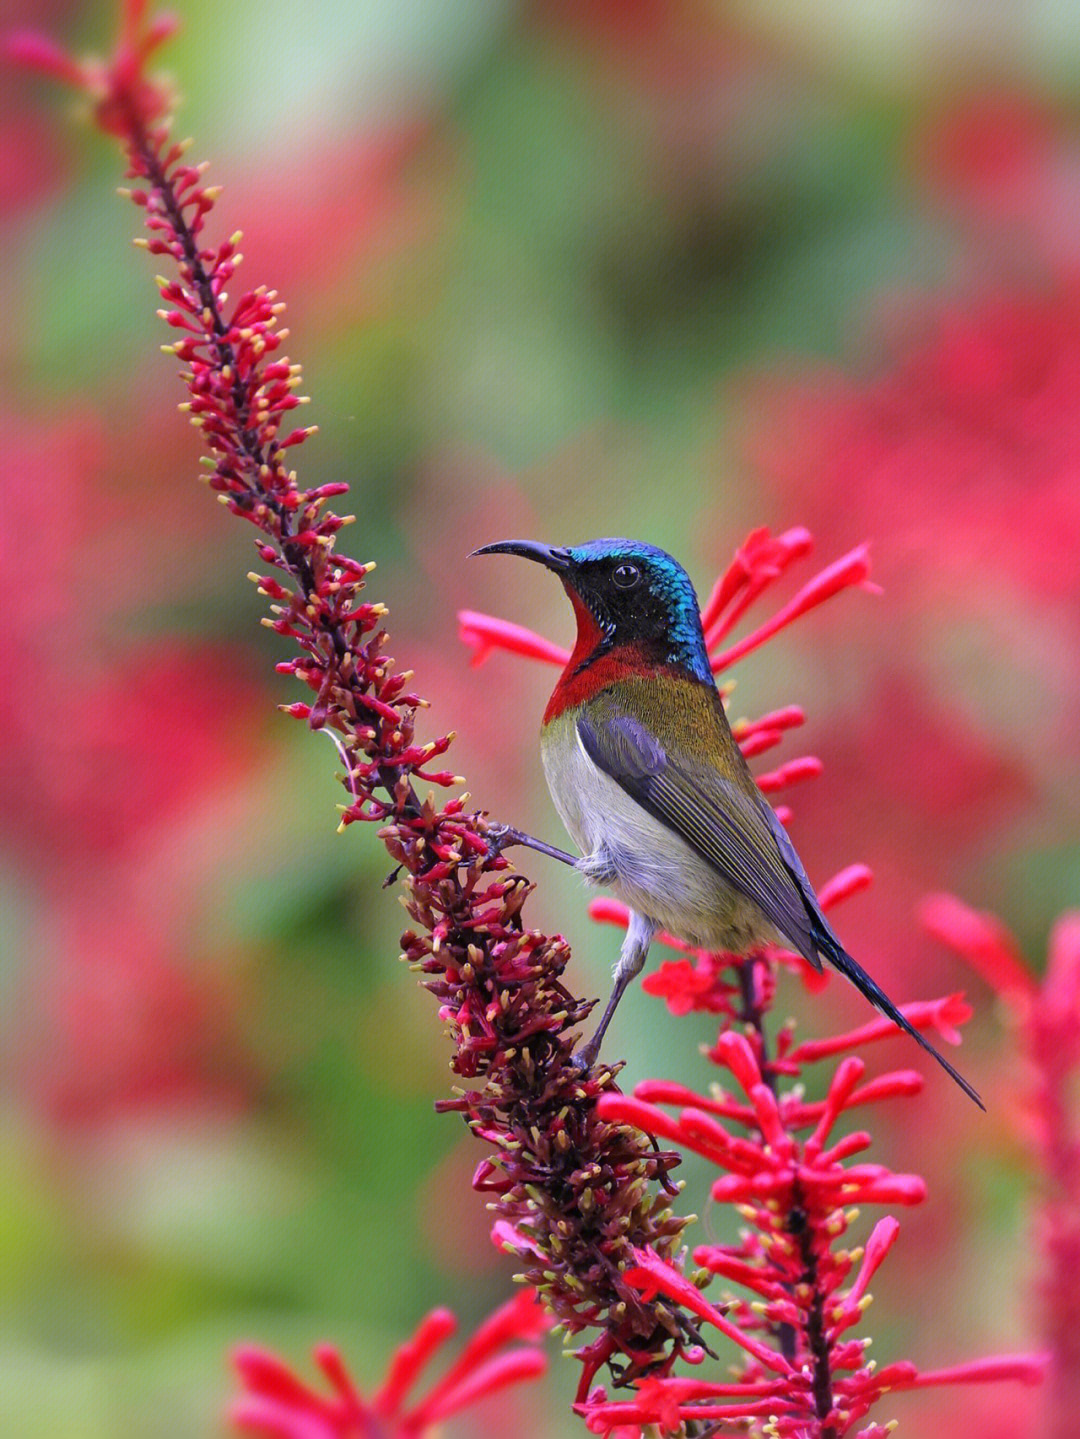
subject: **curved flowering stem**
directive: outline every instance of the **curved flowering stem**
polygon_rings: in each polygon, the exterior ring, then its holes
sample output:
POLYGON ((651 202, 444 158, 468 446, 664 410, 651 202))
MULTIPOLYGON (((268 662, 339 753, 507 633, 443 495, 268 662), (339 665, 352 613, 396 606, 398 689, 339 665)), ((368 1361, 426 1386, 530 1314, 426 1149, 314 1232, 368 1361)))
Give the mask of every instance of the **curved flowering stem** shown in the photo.
POLYGON ((454 787, 460 778, 439 765, 453 735, 422 742, 415 735, 416 714, 426 703, 385 651, 384 608, 363 595, 372 566, 337 553, 337 537, 353 517, 335 514, 326 503, 348 489, 340 482, 303 490, 290 461, 315 427, 285 425, 300 397, 300 369, 283 354, 282 303, 263 285, 226 297, 241 261, 239 233, 214 244, 205 235, 220 192, 169 135, 170 91, 142 67, 174 22, 148 19, 145 4, 126 0, 115 53, 105 62, 75 62, 39 37, 16 36, 8 47, 19 61, 78 87, 91 100, 97 124, 119 139, 127 159, 131 199, 142 209, 149 236, 139 243, 172 267, 172 278, 160 276, 161 316, 177 336, 164 350, 180 361, 188 395, 182 407, 204 440, 207 483, 230 512, 254 525, 260 569, 250 576, 271 605, 264 623, 294 644, 296 653, 276 667, 305 684, 310 698, 281 706, 287 714, 333 737, 345 770, 341 827, 372 820, 401 873, 413 927, 402 936, 403 955, 435 997, 456 1051, 452 1063, 463 1087, 440 1107, 459 1112, 487 1151, 473 1182, 492 1203, 503 1244, 520 1255, 524 1275, 570 1334, 592 1334, 583 1351, 583 1392, 602 1365, 623 1378, 666 1369, 696 1335, 696 1320, 664 1297, 645 1299, 623 1277, 633 1249, 646 1246, 675 1262, 684 1221, 672 1214, 670 1169, 679 1162, 635 1128, 600 1117, 596 1101, 614 1087, 617 1064, 582 1071, 572 1060, 578 1030, 593 1005, 574 996, 561 981, 570 951, 564 940, 525 927, 521 911, 531 886, 490 844, 487 816, 466 809, 466 795, 437 802, 432 788, 454 787))

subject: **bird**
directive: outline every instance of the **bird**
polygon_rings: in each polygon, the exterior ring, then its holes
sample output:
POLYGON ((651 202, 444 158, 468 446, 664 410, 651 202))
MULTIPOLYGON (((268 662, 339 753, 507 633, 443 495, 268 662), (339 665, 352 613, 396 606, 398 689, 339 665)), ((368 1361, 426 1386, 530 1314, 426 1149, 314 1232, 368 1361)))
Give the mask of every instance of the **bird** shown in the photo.
POLYGON ((583 1068, 595 1064, 605 1031, 626 988, 643 967, 654 935, 661 929, 696 948, 746 955, 769 943, 791 948, 818 972, 825 960, 854 984, 872 1005, 925 1049, 980 1108, 985 1108, 976 1090, 913 1025, 836 938, 786 829, 760 791, 733 736, 710 666, 697 597, 687 571, 662 548, 624 538, 604 538, 564 548, 520 539, 482 545, 473 555, 511 554, 540 564, 561 579, 577 620, 576 642, 543 713, 540 757, 554 805, 581 854, 577 858, 507 826, 500 831, 504 842, 526 844, 573 865, 589 884, 608 888, 629 908, 628 927, 614 971, 612 995, 596 1031, 577 1056, 583 1068))

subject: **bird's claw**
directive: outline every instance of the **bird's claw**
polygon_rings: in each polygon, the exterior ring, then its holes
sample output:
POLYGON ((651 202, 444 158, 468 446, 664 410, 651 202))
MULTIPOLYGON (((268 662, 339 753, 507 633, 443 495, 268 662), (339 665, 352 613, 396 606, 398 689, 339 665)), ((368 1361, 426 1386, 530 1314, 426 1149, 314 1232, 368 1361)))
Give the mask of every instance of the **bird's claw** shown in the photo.
POLYGON ((512 827, 505 824, 494 824, 487 827, 484 834, 487 844, 487 858, 492 859, 501 857, 503 849, 513 834, 512 827))
POLYGON ((584 1075, 588 1074, 595 1066, 598 1056, 599 1045, 590 1040, 579 1050, 570 1056, 570 1063, 584 1075))

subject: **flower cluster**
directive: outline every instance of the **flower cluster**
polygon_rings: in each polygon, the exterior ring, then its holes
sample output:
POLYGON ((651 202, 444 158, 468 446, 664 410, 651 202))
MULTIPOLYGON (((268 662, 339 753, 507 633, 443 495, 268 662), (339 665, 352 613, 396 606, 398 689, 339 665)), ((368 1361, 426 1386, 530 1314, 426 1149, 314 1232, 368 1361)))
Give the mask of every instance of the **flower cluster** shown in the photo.
POLYGON ((1080 1119, 1076 1104, 1077 1077, 1080 1072, 1080 911, 1063 915, 1051 933, 1045 972, 1039 979, 1027 965, 1014 938, 995 916, 975 911, 948 894, 929 896, 921 910, 925 928, 961 957, 998 993, 1016 1036, 1029 1077, 1021 1098, 1013 1101, 1018 1130, 1034 1153, 1044 1190, 1038 1225, 1039 1247, 1045 1259, 1041 1288, 1045 1336, 1049 1357, 1044 1420, 1040 1431, 1053 1439, 1064 1439, 1074 1432, 1080 1397, 1080 1300, 1075 1279, 1080 1263, 1080 1119))
POLYGON ((421 1399, 409 1398, 418 1376, 457 1328, 454 1315, 438 1308, 425 1317, 410 1340, 395 1352, 382 1385, 367 1399, 357 1389, 337 1348, 321 1345, 315 1352, 316 1363, 334 1392, 327 1397, 306 1386, 276 1357, 252 1345, 239 1348, 233 1357, 244 1391, 231 1407, 231 1419, 241 1432, 273 1439, 361 1439, 376 1434, 389 1439, 420 1439, 437 1431, 443 1420, 506 1388, 542 1376, 547 1359, 536 1346, 550 1325, 546 1313, 527 1290, 498 1308, 470 1338, 456 1361, 421 1399))
MULTIPOLYGON (((865 1063, 853 1051, 882 1036, 887 1020, 819 1044, 792 1045, 790 1033, 781 1035, 776 1062, 761 1062, 759 1032, 722 1031, 709 1057, 732 1073, 737 1088, 700 1096, 673 1082, 644 1081, 631 1096, 611 1095, 600 1102, 603 1113, 632 1122, 663 1140, 699 1154, 723 1171, 711 1188, 713 1201, 735 1205, 746 1223, 738 1243, 700 1245, 692 1256, 705 1272, 750 1292, 750 1299, 728 1294, 722 1307, 708 1303, 682 1275, 652 1255, 641 1254, 629 1278, 647 1294, 662 1293, 679 1300, 743 1351, 742 1367, 733 1379, 662 1377, 641 1382, 633 1400, 612 1401, 597 1392, 580 1409, 595 1434, 654 1423, 662 1433, 679 1433, 690 1423, 751 1422, 754 1432, 786 1439, 824 1439, 849 1434, 888 1391, 948 1383, 1014 1379, 1037 1384, 1044 1365, 1036 1356, 1005 1356, 923 1373, 907 1361, 878 1368, 866 1356, 869 1340, 852 1334, 870 1302, 869 1283, 898 1236, 899 1224, 890 1216, 878 1220, 863 1246, 848 1248, 842 1243, 858 1211, 851 1205, 916 1204, 925 1198, 925 1184, 918 1175, 893 1173, 882 1165, 851 1161, 870 1146, 871 1134, 860 1128, 838 1137, 834 1132, 841 1118, 872 1103, 921 1092, 922 1076, 907 1069, 865 1080, 865 1063), (778 1091, 776 1073, 799 1079, 806 1064, 846 1050, 821 1101, 806 1101, 801 1086, 778 1091)), ((911 1005, 904 1011, 916 1025, 931 1018, 927 1007, 911 1005)), ((862 1439, 876 1439, 888 1430, 875 1423, 858 1431, 862 1439)), ((939 1009, 932 1014, 945 1035, 950 1031, 939 1009)))

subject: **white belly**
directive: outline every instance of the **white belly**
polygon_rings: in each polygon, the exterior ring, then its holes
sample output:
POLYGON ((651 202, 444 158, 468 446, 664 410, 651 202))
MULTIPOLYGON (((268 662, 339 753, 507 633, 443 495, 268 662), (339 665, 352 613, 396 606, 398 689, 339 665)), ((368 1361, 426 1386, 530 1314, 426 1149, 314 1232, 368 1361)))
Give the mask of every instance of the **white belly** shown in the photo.
POLYGON ((672 830, 661 823, 628 796, 617 783, 595 765, 580 744, 571 713, 552 721, 543 732, 541 754, 551 796, 566 828, 586 858, 581 872, 596 883, 595 876, 607 868, 613 875, 609 887, 629 907, 685 941, 699 947, 744 953, 764 942, 777 942, 781 938, 756 905, 729 887, 720 875, 672 830))

